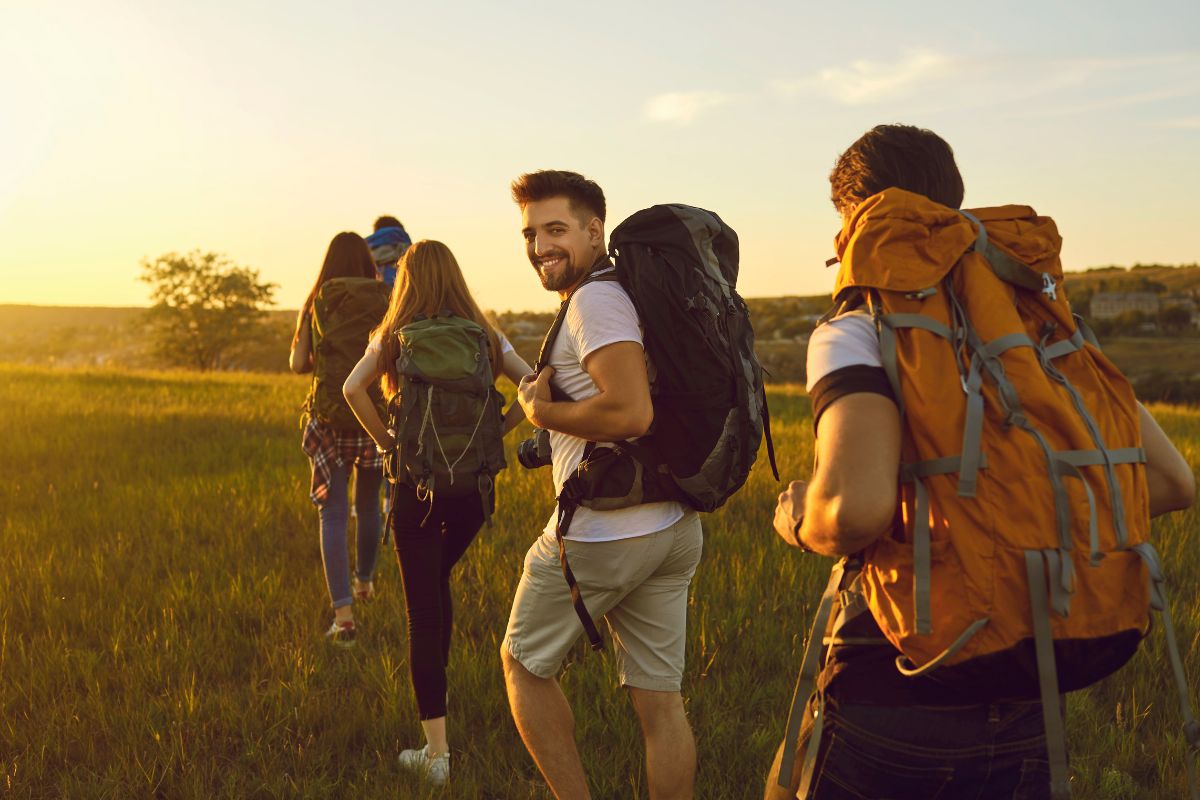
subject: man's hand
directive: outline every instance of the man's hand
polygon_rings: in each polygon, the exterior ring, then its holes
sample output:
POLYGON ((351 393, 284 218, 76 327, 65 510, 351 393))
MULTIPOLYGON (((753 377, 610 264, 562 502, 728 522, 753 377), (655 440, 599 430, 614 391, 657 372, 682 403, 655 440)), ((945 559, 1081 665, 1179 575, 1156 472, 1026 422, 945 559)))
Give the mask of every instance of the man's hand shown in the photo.
POLYGON ((550 381, 554 373, 554 368, 546 366, 536 375, 525 375, 519 383, 517 399, 525 413, 526 418, 534 425, 538 427, 544 427, 537 413, 540 404, 552 400, 550 381))
POLYGON ((792 481, 786 490, 779 495, 774 518, 774 527, 777 533, 788 545, 805 549, 799 538, 798 527, 804 515, 805 495, 807 488, 807 483, 803 481, 792 481))

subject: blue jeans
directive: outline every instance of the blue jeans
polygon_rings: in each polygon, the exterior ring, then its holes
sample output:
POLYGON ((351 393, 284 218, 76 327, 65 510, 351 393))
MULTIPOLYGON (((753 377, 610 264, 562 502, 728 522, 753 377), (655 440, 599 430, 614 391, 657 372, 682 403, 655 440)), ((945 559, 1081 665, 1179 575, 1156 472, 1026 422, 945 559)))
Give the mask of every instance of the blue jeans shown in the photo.
MULTIPOLYGON (((953 707, 893 707, 843 704, 831 699, 827 702, 819 752, 807 800, 1035 800, 1050 800, 1049 771, 1040 702, 1015 702, 953 707)), ((810 700, 797 760, 798 769, 811 728, 814 701, 810 700)), ((776 777, 774 769, 768 779, 767 797, 791 796, 774 789, 776 777)))
MULTIPOLYGON (((333 609, 352 604, 347 544, 349 467, 334 465, 332 471, 328 496, 324 505, 320 507, 320 534, 324 569, 333 609)), ((360 581, 371 581, 375 568, 381 533, 380 504, 380 490, 383 474, 381 469, 367 469, 356 467, 355 507, 357 520, 356 551, 356 573, 360 581)))

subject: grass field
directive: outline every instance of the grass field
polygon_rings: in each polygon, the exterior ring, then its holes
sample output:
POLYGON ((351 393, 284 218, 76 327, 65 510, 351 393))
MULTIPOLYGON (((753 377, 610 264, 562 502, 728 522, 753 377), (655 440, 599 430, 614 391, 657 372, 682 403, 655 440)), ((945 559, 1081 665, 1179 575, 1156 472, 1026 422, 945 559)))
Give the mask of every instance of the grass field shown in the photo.
MULTIPOLYGON (((315 510, 307 499, 308 464, 299 449, 298 409, 308 383, 295 377, 60 371, 0 366, 0 399, 5 427, 0 492, 0 795, 38 798, 361 797, 548 798, 517 736, 504 697, 497 652, 524 551, 552 507, 548 475, 512 468, 502 475, 496 528, 483 531, 456 573, 456 641, 450 673, 454 784, 442 793, 427 790, 396 765, 396 753, 421 739, 405 659, 404 611, 394 557, 384 557, 378 579, 382 597, 358 611, 360 641, 355 651, 332 650, 321 638, 330 616, 320 565, 315 510)), ((698 738, 700 798, 761 797, 762 778, 780 736, 803 641, 829 562, 785 549, 768 528, 777 486, 760 467, 745 490, 706 522, 706 553, 693 587, 684 693, 698 738)), ((1160 635, 1157 630, 1131 665, 1109 681, 1071 697, 1069 725, 1076 798, 1182 798, 1183 744, 1160 635)), ((562 678, 577 717, 577 737, 597 798, 645 797, 639 732, 609 656, 585 655, 581 645, 562 678)), ((1156 537, 1175 579, 1173 599, 1189 674, 1200 679, 1200 558, 1195 539, 1200 516, 1194 511, 1159 521, 1156 537)), ((783 473, 805 475, 812 455, 808 401, 798 389, 776 387, 770 396, 783 473)), ((1155 413, 1195 467, 1200 463, 1200 411, 1157 407, 1155 413)))

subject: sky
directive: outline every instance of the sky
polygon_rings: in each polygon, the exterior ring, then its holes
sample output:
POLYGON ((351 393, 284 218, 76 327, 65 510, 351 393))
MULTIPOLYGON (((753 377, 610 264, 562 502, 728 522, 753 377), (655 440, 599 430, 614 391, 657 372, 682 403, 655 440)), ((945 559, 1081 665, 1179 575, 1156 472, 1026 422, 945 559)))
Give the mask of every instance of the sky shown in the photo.
POLYGON ((1196 194, 1200 180, 1200 3, 1180 2, 833 3, 777 2, 404 2, 100 0, 0 0, 0 303, 146 305, 150 288, 138 280, 142 259, 196 249, 219 252, 277 284, 277 306, 294 309, 308 293, 332 236, 343 229, 366 234, 381 213, 399 216, 414 238, 440 239, 454 251, 480 304, 495 311, 554 308, 526 259, 508 184, 521 172, 542 168, 573 169, 598 181, 607 195, 609 230, 630 213, 655 203, 682 202, 712 209, 737 231, 743 247, 739 291, 747 297, 828 292, 835 276, 824 267, 840 222, 828 200, 828 173, 838 153, 874 124, 900 122, 929 127, 953 145, 966 187, 966 207, 1025 203, 1058 221, 1067 268, 1200 261, 1196 194))

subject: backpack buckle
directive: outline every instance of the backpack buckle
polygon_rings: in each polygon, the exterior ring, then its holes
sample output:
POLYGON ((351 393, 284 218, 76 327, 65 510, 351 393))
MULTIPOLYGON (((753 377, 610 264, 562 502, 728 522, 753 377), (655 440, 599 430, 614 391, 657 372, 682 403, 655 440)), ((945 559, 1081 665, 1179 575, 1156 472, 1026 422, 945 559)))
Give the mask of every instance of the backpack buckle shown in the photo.
POLYGON ((1057 292, 1054 278, 1049 273, 1042 273, 1043 283, 1042 294, 1046 296, 1052 301, 1057 300, 1057 292))

